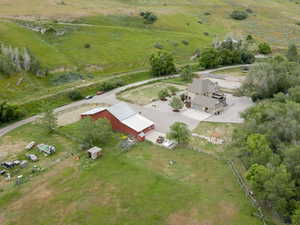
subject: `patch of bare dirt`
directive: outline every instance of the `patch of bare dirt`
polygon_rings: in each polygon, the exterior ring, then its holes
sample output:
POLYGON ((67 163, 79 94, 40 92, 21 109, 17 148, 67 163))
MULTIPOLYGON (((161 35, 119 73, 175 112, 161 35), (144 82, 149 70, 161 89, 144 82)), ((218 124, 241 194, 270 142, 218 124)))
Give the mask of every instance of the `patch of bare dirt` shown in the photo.
POLYGON ((96 107, 107 107, 110 105, 104 104, 82 104, 82 105, 70 108, 67 109, 57 113, 57 122, 59 126, 64 126, 69 124, 74 123, 80 120, 80 116, 82 112, 83 113, 92 109, 96 107))
POLYGON ((212 223, 206 222, 201 222, 196 219, 196 218, 198 214, 197 209, 192 209, 191 211, 187 212, 182 212, 182 211, 171 214, 168 219, 167 222, 168 225, 213 225, 212 223))
POLYGON ((25 146, 29 143, 27 143, 24 141, 16 141, 11 138, 13 137, 8 136, 4 136, 0 144, 0 160, 2 160, 9 156, 13 156, 12 157, 18 153, 24 150, 25 146))
POLYGON ((103 71, 103 67, 99 65, 91 64, 87 65, 86 64, 85 71, 88 72, 94 72, 103 71))

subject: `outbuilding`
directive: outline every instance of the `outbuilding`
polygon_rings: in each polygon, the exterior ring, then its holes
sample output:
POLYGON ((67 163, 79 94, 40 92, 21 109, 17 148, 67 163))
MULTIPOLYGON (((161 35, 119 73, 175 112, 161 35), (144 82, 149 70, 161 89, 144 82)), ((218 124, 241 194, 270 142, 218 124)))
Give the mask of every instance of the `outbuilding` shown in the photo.
POLYGON ((141 115, 132 109, 128 104, 122 102, 112 106, 108 108, 96 108, 85 113, 81 114, 81 118, 90 117, 95 120, 101 118, 105 118, 109 120, 114 130, 133 136, 139 141, 145 141, 145 134, 150 131, 154 129, 154 123, 150 120, 141 115))
POLYGON ((94 159, 96 159, 102 155, 102 149, 98 147, 96 147, 96 146, 92 148, 87 151, 88 153, 89 158, 94 159))

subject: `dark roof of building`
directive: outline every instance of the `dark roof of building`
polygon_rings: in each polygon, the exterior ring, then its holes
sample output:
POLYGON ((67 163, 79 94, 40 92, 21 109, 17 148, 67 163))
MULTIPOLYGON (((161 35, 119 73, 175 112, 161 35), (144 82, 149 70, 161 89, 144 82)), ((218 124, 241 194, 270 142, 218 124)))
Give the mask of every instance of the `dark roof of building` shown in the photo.
POLYGON ((193 93, 201 94, 209 92, 210 93, 217 92, 219 89, 218 85, 210 80, 209 79, 205 79, 195 78, 190 86, 189 85, 188 91, 192 92, 193 93))

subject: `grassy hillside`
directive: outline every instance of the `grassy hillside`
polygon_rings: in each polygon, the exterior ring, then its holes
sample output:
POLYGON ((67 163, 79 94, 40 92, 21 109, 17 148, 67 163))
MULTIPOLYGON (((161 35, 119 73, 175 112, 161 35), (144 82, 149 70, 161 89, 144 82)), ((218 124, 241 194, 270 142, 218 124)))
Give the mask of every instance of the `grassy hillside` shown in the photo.
MULTIPOLYGON (((231 0, 215 0, 211 1, 199 0, 181 0, 165 1, 151 0, 147 1, 115 0, 55 0, 49 1, 29 0, 25 1, 19 0, 5 0, 0 2, 0 42, 12 45, 16 47, 28 47, 40 60, 42 64, 50 69, 53 73, 79 70, 85 73, 92 73, 96 75, 93 79, 101 79, 103 75, 119 72, 134 70, 148 67, 148 56, 159 49, 153 47, 158 44, 165 50, 173 52, 177 63, 187 63, 197 48, 202 49, 209 45, 214 39, 221 39, 228 35, 233 35, 239 37, 250 34, 260 41, 267 41, 276 49, 281 50, 285 48, 289 42, 300 43, 300 26, 296 24, 300 19, 299 13, 300 9, 300 4, 296 4, 297 0, 292 1, 284 0, 243 0, 239 1, 231 0), (39 21, 43 24, 58 22, 51 25, 56 29, 65 31, 61 37, 53 34, 41 34, 21 26, 13 21, 17 20, 25 21, 39 21), (234 9, 248 9, 253 11, 245 21, 233 21, 229 16, 234 9), (138 12, 148 10, 154 12, 158 17, 158 21, 153 25, 145 25, 138 12), (188 45, 183 45, 182 40, 188 41, 188 45), (90 48, 84 48, 86 44, 90 44, 90 48)), ((35 88, 40 90, 58 88, 49 81, 53 78, 41 79, 27 77, 25 82, 35 82, 35 88)), ((22 89, 16 83, 2 79, 4 87, 11 88, 15 91, 22 89)), ((17 99, 10 96, 6 98, 6 89, 1 88, 0 96, 13 102, 17 99)), ((31 95, 31 90, 22 91, 22 96, 31 95)), ((23 100, 18 97, 18 101, 23 100)))

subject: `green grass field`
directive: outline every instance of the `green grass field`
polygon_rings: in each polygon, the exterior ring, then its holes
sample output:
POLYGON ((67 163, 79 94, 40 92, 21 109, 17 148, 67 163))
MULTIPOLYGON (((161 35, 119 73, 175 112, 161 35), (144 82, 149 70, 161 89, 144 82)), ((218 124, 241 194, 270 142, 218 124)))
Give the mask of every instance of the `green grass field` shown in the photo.
MULTIPOLYGON (((42 64, 54 73, 62 73, 68 71, 79 71, 83 73, 92 73, 96 80, 115 73, 147 68, 149 55, 158 50, 153 46, 159 42, 165 50, 173 52, 178 64, 190 62, 190 58, 197 48, 202 49, 210 45, 213 40, 217 39, 221 40, 228 35, 239 37, 250 34, 259 41, 267 41, 275 48, 280 50, 285 49, 290 42, 299 43, 300 27, 296 24, 300 19, 299 15, 300 5, 292 1, 280 0, 267 0, 255 1, 243 0, 239 1, 229 0, 215 0, 211 1, 197 0, 193 1, 185 0, 176 0, 168 2, 153 0, 146 1, 102 0, 82 0, 46 1, 30 0, 26 1, 18 0, 5 0, 0 2, 0 42, 12 45, 16 47, 28 47, 40 60, 42 64), (50 22, 55 29, 65 30, 65 35, 59 36, 52 34, 41 34, 23 27, 14 22, 15 19, 23 21, 39 21, 43 24, 50 22), (233 21, 229 16, 233 9, 246 9, 251 8, 253 12, 245 21, 233 21), (146 10, 153 11, 158 17, 158 21, 153 25, 145 25, 139 13, 146 10), (183 45, 182 40, 188 41, 188 45, 183 45), (90 48, 85 48, 84 44, 90 44, 90 48)), ((45 79, 38 79, 29 75, 20 74, 7 80, 1 78, 0 98, 12 102, 22 101, 20 96, 31 96, 35 93, 39 97, 66 87, 65 85, 57 86, 50 82, 54 74, 45 79), (17 81, 25 75, 24 84, 20 86, 16 85, 17 81)), ((68 86, 75 86, 77 83, 72 83, 68 86)))
MULTIPOLYGON (((250 215, 254 212, 226 164, 203 153, 199 153, 183 148, 172 151, 147 143, 140 143, 126 153, 121 153, 118 147, 118 135, 112 139, 108 145, 103 146, 104 155, 101 159, 94 161, 87 160, 85 153, 78 150, 78 145, 56 135, 51 135, 46 138, 36 125, 27 125, 7 135, 0 145, 2 148, 13 140, 15 144, 35 140, 57 145, 58 153, 50 157, 40 156, 40 162, 30 164, 28 169, 17 172, 30 179, 25 183, 21 185, 8 184, 0 178, 1 191, 0 198, 0 221, 2 225, 15 224, 30 225, 49 224, 84 225, 103 224, 107 225, 124 224, 137 225, 142 223, 152 225, 202 224, 239 225, 261 225, 260 220, 250 215), (30 177, 30 171, 33 165, 44 167, 45 171, 30 177), (176 164, 170 165, 169 160, 175 160, 176 164), (80 156, 80 160, 76 160, 76 155, 80 156)), ((74 135, 78 135, 78 123, 61 129, 74 135)))

